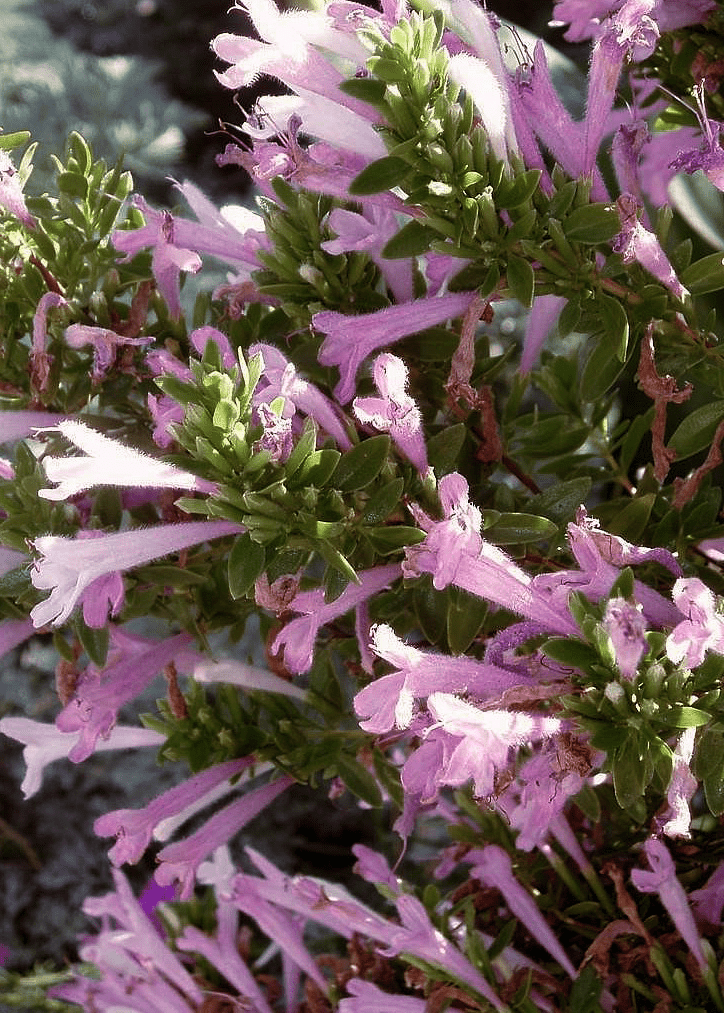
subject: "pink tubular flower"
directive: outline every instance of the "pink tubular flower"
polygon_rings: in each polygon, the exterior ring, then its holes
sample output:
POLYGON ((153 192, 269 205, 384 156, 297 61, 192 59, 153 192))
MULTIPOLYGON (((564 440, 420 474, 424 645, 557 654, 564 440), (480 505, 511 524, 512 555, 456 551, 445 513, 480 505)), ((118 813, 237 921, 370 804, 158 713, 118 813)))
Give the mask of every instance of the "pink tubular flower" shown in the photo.
POLYGON ((52 623, 57 626, 65 622, 94 581, 110 573, 121 572, 208 540, 244 532, 240 525, 224 521, 202 521, 159 526, 109 534, 90 539, 47 535, 36 539, 34 544, 41 557, 35 561, 31 577, 34 588, 51 591, 50 596, 34 607, 30 614, 36 628, 52 623))
POLYGON ((112 869, 115 891, 102 897, 87 898, 83 905, 84 912, 89 916, 102 918, 104 927, 96 938, 91 937, 80 949, 81 958, 97 965, 102 972, 101 982, 89 981, 87 987, 89 996, 93 996, 96 987, 103 996, 105 985, 118 996, 115 1003, 95 1005, 91 1000, 87 1009, 129 1009, 128 983, 134 979, 132 1009, 143 1013, 163 1010, 172 1013, 189 1010, 188 1001, 197 1009, 203 998, 203 993, 192 977, 158 932, 152 921, 143 911, 120 870, 112 869), (117 927, 111 931, 109 922, 112 918, 117 927), (157 1006, 147 1005, 144 1000, 152 1002, 155 998, 157 1006), (143 1005, 137 1006, 137 992, 143 1005))
POLYGON ((620 253, 625 264, 635 261, 672 292, 677 299, 684 300, 689 294, 686 288, 682 285, 661 246, 658 237, 643 226, 638 217, 639 211, 638 201, 630 194, 623 194, 616 202, 622 228, 621 232, 612 240, 611 245, 614 252, 620 253))
POLYGON ((528 932, 551 954, 571 978, 576 978, 576 970, 541 913, 539 907, 513 874, 511 861, 507 852, 497 845, 490 845, 479 851, 471 852, 467 857, 467 861, 475 861, 470 873, 487 886, 497 889, 501 894, 506 905, 525 927, 528 932))
POLYGON ((329 434, 343 451, 350 449, 352 445, 335 405, 315 386, 299 376, 294 365, 275 347, 261 343, 250 346, 248 353, 250 359, 260 353, 263 360, 263 372, 252 398, 257 410, 262 403, 269 403, 279 397, 285 399, 284 416, 291 417, 296 410, 315 420, 323 431, 329 434))
POLYGON ((657 817, 656 823, 667 837, 690 837, 691 814, 689 804, 700 784, 693 775, 690 768, 695 743, 696 727, 691 727, 682 731, 674 751, 672 771, 667 791, 667 810, 657 817))
POLYGON ((450 473, 439 481, 439 495, 444 515, 444 520, 434 521, 413 504, 411 509, 419 526, 427 532, 426 540, 416 545, 407 547, 402 567, 404 577, 415 577, 427 572, 432 574, 434 586, 439 590, 452 584, 533 620, 550 631, 572 634, 577 629, 565 610, 550 608, 545 596, 536 592, 530 577, 499 548, 483 540, 480 534, 481 520, 480 510, 470 503, 467 481, 459 473, 450 473))
POLYGON ((382 734, 394 728, 407 728, 413 719, 413 702, 439 692, 462 694, 468 693, 480 700, 495 698, 510 688, 529 681, 525 676, 465 656, 453 657, 418 649, 401 641, 389 626, 382 624, 372 628, 372 646, 375 653, 395 667, 395 671, 376 680, 357 693, 354 700, 355 711, 361 719, 360 726, 366 731, 382 734))
POLYGON ((707 961, 701 946, 701 942, 685 890, 677 878, 675 865, 668 850, 663 842, 650 836, 642 846, 651 870, 633 869, 631 873, 631 880, 638 891, 649 893, 657 893, 680 935, 687 945, 702 970, 707 967, 707 961))
POLYGON ((353 978, 347 982, 346 988, 351 997, 342 998, 339 1002, 338 1007, 339 1013, 426 1013, 428 1006, 426 1001, 415 997, 395 995, 384 992, 377 985, 359 978, 353 978))
POLYGON ((672 590, 672 597, 678 609, 686 618, 677 624, 666 640, 666 654, 675 665, 685 661, 687 668, 695 668, 702 664, 707 650, 712 650, 720 654, 724 653, 724 618, 718 613, 715 595, 699 578, 677 579, 672 590))
POLYGON ((22 190, 22 186, 16 169, 7 151, 0 149, 0 206, 15 216, 25 225, 30 228, 34 228, 37 223, 27 208, 22 190))
POLYGON ((626 59, 642 60, 652 54, 659 36, 659 31, 651 16, 656 0, 626 0, 620 8, 605 20, 597 36, 591 57, 586 115, 584 126, 584 150, 581 170, 584 175, 593 170, 600 145, 607 129, 608 116, 613 106, 621 70, 626 59))
POLYGON ((134 864, 139 861, 150 842, 156 827, 163 821, 176 815, 188 806, 201 800, 213 789, 249 768, 254 762, 253 756, 229 761, 207 769, 158 796, 142 809, 123 809, 106 813, 95 821, 94 830, 97 836, 116 836, 116 842, 108 853, 115 867, 126 863, 134 864))
MULTIPOLYGON (((428 697, 427 708, 435 723, 425 734, 426 738, 433 732, 444 749, 438 770, 433 773, 433 780, 436 785, 460 786, 472 779, 476 797, 488 797, 494 792, 496 771, 508 768, 510 750, 556 735, 564 728, 561 720, 537 714, 497 709, 483 710, 450 694, 438 692, 428 697)), ((411 770, 406 768, 406 778, 409 785, 411 770)))
POLYGON ((340 366, 341 378, 335 389, 335 395, 341 404, 349 403, 354 394, 357 372, 364 359, 379 349, 384 348, 405 337, 464 314, 476 293, 464 292, 417 300, 411 303, 391 306, 373 313, 351 316, 334 311, 323 311, 313 316, 313 326, 326 336, 319 353, 319 361, 323 366, 340 366))
POLYGON ((543 344, 555 325, 562 311, 568 300, 562 296, 546 294, 538 296, 534 299, 527 323, 520 365, 520 373, 526 376, 531 370, 537 361, 543 344))
POLYGON ((692 905, 695 919, 708 930, 720 928, 722 920, 722 912, 724 908, 724 863, 720 863, 709 877, 703 887, 693 891, 689 895, 689 900, 692 905))
POLYGON ((412 301, 413 295, 412 258, 390 260, 382 256, 382 251, 387 242, 399 231, 399 220, 391 209, 374 205, 366 205, 360 213, 335 207, 329 215, 328 224, 337 235, 335 239, 322 242, 321 246, 327 253, 336 254, 357 251, 366 252, 378 267, 397 304, 412 301))
MULTIPOLYGON (((5 717, 0 720, 0 732, 24 744, 23 756, 26 766, 26 773, 21 785, 21 790, 26 799, 35 794, 40 788, 45 767, 56 760, 68 757, 70 751, 78 744, 78 733, 59 731, 56 726, 39 722, 23 717, 5 717)), ((98 743, 96 747, 98 751, 137 748, 147 746, 160 746, 165 740, 164 736, 149 729, 127 726, 114 726, 107 738, 98 743)))
POLYGON ((43 458, 43 466, 50 481, 60 485, 57 489, 40 489, 37 495, 50 500, 63 500, 95 487, 104 485, 159 489, 164 488, 192 491, 213 492, 216 486, 173 465, 167 464, 126 446, 90 428, 79 420, 61 421, 57 427, 61 435, 86 455, 82 457, 43 458))
POLYGON ((59 308, 68 306, 66 301, 60 294, 53 291, 48 291, 39 300, 35 311, 33 323, 33 335, 30 353, 32 378, 37 387, 41 392, 46 389, 49 379, 52 358, 46 351, 47 331, 47 314, 51 308, 59 308))
POLYGON ((67 754, 71 761, 77 763, 87 759, 95 750, 99 738, 106 738, 114 727, 118 712, 123 705, 136 697, 167 664, 190 656, 187 649, 194 639, 189 634, 180 634, 157 643, 126 635, 114 630, 114 642, 106 665, 100 672, 91 665, 80 678, 74 696, 56 718, 56 728, 62 732, 80 732, 77 742, 67 754))
POLYGON ((603 627, 611 639, 618 668, 625 679, 633 679, 637 671, 639 662, 647 647, 644 635, 646 631, 646 624, 640 610, 622 598, 612 598, 607 603, 603 621, 603 627))
POLYGON ((53 426, 63 421, 68 417, 59 414, 40 411, 18 410, 20 411, 0 411, 0 443, 9 443, 28 436, 35 430, 53 426))
POLYGON ((577 771, 562 769, 557 750, 554 745, 533 755, 524 762, 515 781, 496 801, 496 807, 502 811, 514 829, 519 831, 516 841, 516 848, 522 851, 528 851, 540 846, 552 831, 557 822, 563 822, 562 813, 569 799, 578 793, 584 784, 584 779, 577 771))
POLYGON ((408 377, 407 369, 403 361, 390 353, 383 353, 376 358, 373 368, 374 379, 381 398, 354 398, 353 411, 361 423, 370 425, 382 432, 388 432, 398 449, 417 469, 422 478, 427 474, 428 464, 420 411, 406 390, 408 377))
POLYGON ((127 337, 105 328, 80 324, 74 324, 66 329, 65 340, 69 347, 77 349, 90 345, 93 350, 93 359, 92 380, 97 383, 106 375, 113 364, 117 349, 122 346, 143 346, 152 342, 154 337, 127 337))
POLYGON ((276 637, 270 649, 275 656, 284 646, 284 664, 289 671, 298 674, 308 671, 312 666, 315 641, 319 630, 323 625, 342 616, 350 610, 384 589, 401 575, 399 564, 388 564, 358 573, 359 584, 350 583, 340 596, 330 603, 325 603, 323 588, 298 592, 289 605, 289 611, 301 613, 300 617, 289 621, 276 637))
POLYGON ((724 149, 721 144, 722 124, 707 117, 704 99, 705 89, 705 81, 700 81, 694 90, 697 105, 694 111, 698 119, 703 138, 699 149, 682 151, 671 161, 670 167, 674 172, 683 171, 691 173, 701 169, 712 184, 720 190, 724 191, 724 149))
POLYGON ((181 885, 180 900, 188 900, 192 895, 197 869, 202 861, 217 848, 226 843, 244 826, 293 783, 293 777, 283 776, 277 780, 248 792, 216 813, 197 831, 189 837, 166 846, 158 855, 159 866, 155 874, 156 881, 163 886, 178 880, 181 885))

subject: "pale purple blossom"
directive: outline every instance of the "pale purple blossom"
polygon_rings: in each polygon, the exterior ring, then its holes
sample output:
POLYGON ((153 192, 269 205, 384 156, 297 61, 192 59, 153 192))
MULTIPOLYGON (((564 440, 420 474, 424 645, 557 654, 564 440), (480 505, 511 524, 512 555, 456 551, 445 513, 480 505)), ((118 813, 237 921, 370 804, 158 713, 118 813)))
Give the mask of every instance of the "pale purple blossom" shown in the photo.
POLYGON ((394 305, 372 313, 352 316, 333 311, 323 311, 313 315, 313 327, 326 336, 319 352, 319 361, 323 366, 339 366, 341 378, 335 389, 335 396, 342 405, 348 403, 354 395, 357 372, 363 361, 377 350, 387 347, 405 337, 464 314, 476 294, 472 291, 438 296, 400 305, 394 305))
POLYGON ((408 578, 431 572, 434 587, 440 590, 452 584, 531 619, 551 631, 572 635, 577 628, 565 609, 551 608, 545 595, 536 590, 534 581, 498 547, 484 540, 480 535, 481 519, 480 510, 470 503, 467 481, 459 473, 451 473, 441 478, 438 491, 444 516, 439 522, 431 519, 414 503, 410 507, 417 524, 427 532, 424 542, 406 548, 402 574, 408 578))
POLYGON ((520 883, 513 873, 511 860, 507 852, 497 845, 489 845, 482 849, 472 852, 466 858, 474 863, 470 872, 485 885, 497 889, 501 894, 506 905, 525 928, 554 958, 572 979, 576 977, 576 971, 566 953, 543 916, 536 902, 520 883))
POLYGON ((657 893, 676 928, 702 970, 708 966, 686 892, 677 876, 675 865, 665 844, 657 838, 649 837, 643 845, 643 850, 649 864, 651 871, 638 868, 631 871, 631 879, 637 890, 647 893, 657 893))
POLYGON ((621 7, 603 22, 594 45, 590 64, 586 117, 584 125, 584 149, 582 171, 586 175, 593 169, 601 142, 607 130, 608 118, 614 103, 620 74, 626 60, 639 61, 651 55, 657 43, 659 32, 651 14, 655 6, 655 0, 626 0, 621 7))
POLYGON ((65 415, 41 411, 23 410, 16 411, 0 411, 0 444, 9 443, 28 436, 35 430, 53 426, 67 418, 65 415))
POLYGON ((186 660, 194 656, 187 650, 194 639, 188 634, 179 634, 156 643, 124 634, 114 629, 113 642, 105 667, 100 671, 90 664, 78 681, 74 695, 55 719, 58 731, 80 733, 77 740, 68 753, 69 759, 75 763, 85 760, 95 751, 99 739, 105 739, 113 729, 120 708, 140 694, 158 673, 172 661, 186 666, 186 660))
MULTIPOLYGON (((24 717, 5 717, 0 720, 0 732, 24 744, 23 756, 27 771, 20 787, 26 800, 40 789, 45 767, 56 760, 68 757, 71 750, 77 745, 79 737, 78 732, 62 732, 53 724, 47 724, 24 717)), ((96 747, 97 751, 128 749, 150 746, 160 747, 165 741, 165 737, 159 733, 145 728, 117 725, 112 728, 107 738, 100 741, 96 747)))
POLYGON ((689 901, 692 906, 695 919, 707 929, 719 929, 722 921, 722 912, 724 908, 724 863, 720 863, 714 870, 702 887, 689 893, 689 901))
POLYGON ((696 733, 696 727, 689 727, 681 733, 673 753, 672 771, 666 794, 667 800, 667 809, 656 817, 656 823, 667 837, 691 837, 691 814, 689 804, 700 785, 692 773, 690 766, 693 755, 696 733))
POLYGON ((46 389, 49 381, 52 358, 47 351, 47 318, 49 311, 53 308, 63 308, 68 306, 67 301, 58 293, 54 291, 48 291, 38 300, 33 320, 33 334, 30 353, 32 379, 40 392, 46 389))
POLYGON ((679 147, 679 152, 670 164, 670 168, 676 172, 683 170, 689 174, 701 169, 712 184, 720 190, 724 190, 724 149, 721 144, 722 124, 707 117, 704 99, 705 86, 703 81, 698 83, 694 90, 697 106, 694 111, 698 119, 702 136, 702 141, 699 149, 682 151, 679 147))
POLYGON ((68 441, 83 452, 85 456, 43 457, 43 466, 49 480, 59 485, 56 489, 47 488, 39 490, 38 495, 45 499, 61 501, 98 486, 121 486, 160 489, 165 488, 191 491, 214 492, 217 486, 177 467, 153 458, 97 431, 77 420, 62 421, 50 431, 58 431, 68 441))
POLYGON ((271 692, 289 696, 302 701, 308 700, 306 691, 269 671, 232 659, 224 659, 217 662, 208 660, 201 661, 193 670, 193 677, 196 681, 209 684, 219 682, 234 685, 248 691, 271 692))
POLYGON ((238 366, 238 358, 232 348, 228 337, 221 331, 210 325, 205 325, 193 330, 189 335, 189 342, 199 356, 203 357, 207 345, 210 340, 215 343, 219 351, 222 364, 225 369, 230 370, 238 366))
POLYGON ((51 591, 50 595, 33 608, 30 615, 37 629, 51 622, 57 626, 63 624, 97 579, 111 573, 121 572, 208 540, 244 532, 240 525, 224 521, 202 521, 167 525, 107 534, 99 538, 87 539, 48 535, 36 539, 34 545, 40 556, 34 562, 31 577, 34 588, 51 591))
POLYGON ((75 349, 79 349, 90 345, 93 350, 93 364, 91 376, 94 383, 101 381, 113 364, 118 348, 124 346, 131 346, 142 347, 154 341, 153 336, 141 337, 128 337, 106 328, 77 323, 69 326, 65 333, 65 340, 68 346, 75 349))
POLYGON ((516 848, 522 851, 529 851, 543 843, 559 820, 568 801, 583 787, 584 779, 576 770, 562 770, 555 745, 534 754, 523 763, 515 781, 496 801, 496 805, 506 816, 513 828, 517 830, 516 848))
POLYGON ((631 680, 636 674, 640 660, 647 648, 645 638, 646 624, 640 609, 623 599, 616 596, 607 602, 602 624, 612 643, 617 666, 624 678, 631 680))
POLYGON ((403 642, 388 625, 380 624, 372 628, 372 646, 374 653, 392 665, 395 671, 374 681, 356 694, 353 703, 362 728, 376 734, 383 734, 394 728, 404 729, 409 727, 413 717, 415 701, 426 698, 436 692, 468 694, 479 700, 495 698, 507 689, 532 681, 525 676, 466 656, 455 657, 423 650, 403 642))
POLYGON ((527 375, 537 362, 542 347, 546 339, 555 326, 564 306, 568 301, 566 297, 550 294, 536 296, 533 302, 526 326, 520 365, 520 375, 527 375))
POLYGON ((299 613, 300 617, 290 620, 277 635, 271 647, 272 654, 276 655, 284 647, 284 664, 289 671, 296 674, 308 671, 312 667, 315 641, 321 627, 344 615, 351 609, 375 595, 399 578, 401 572, 399 564, 387 564, 358 573, 359 583, 350 583, 335 601, 325 603, 323 588, 298 592, 289 605, 289 611, 299 613))
POLYGON ((343 451, 350 449, 352 444, 336 406, 314 385, 301 377, 293 364, 276 347, 261 343, 250 346, 248 354, 251 358, 261 353, 263 363, 262 374, 253 395, 253 403, 258 410, 262 404, 268 404, 280 397, 284 399, 283 417, 290 418, 298 411, 315 420, 323 431, 329 434, 343 451))
POLYGON ((330 213, 327 223, 338 238, 324 241, 319 245, 327 252, 334 255, 355 251, 366 253, 378 267, 397 304, 411 301, 413 297, 412 258, 389 259, 382 256, 382 251, 387 242, 399 231, 400 225, 397 217, 390 208, 367 204, 358 212, 335 207, 330 213))
POLYGON ((724 653, 724 620, 717 608, 717 601, 712 591, 698 578, 683 578, 676 581, 672 590, 672 597, 678 609, 685 618, 677 624, 667 638, 666 651, 669 660, 676 664, 684 662, 688 668, 695 668, 703 663, 706 652, 710 650, 720 654, 724 653))
POLYGON ((94 832, 101 837, 116 836, 116 842, 109 851, 109 858, 115 866, 138 862, 149 845, 157 827, 161 822, 174 816, 192 804, 204 799, 211 790, 247 769, 255 762, 253 756, 231 760, 206 769, 161 794, 141 809, 122 809, 106 813, 94 822, 94 832))
POLYGON ((340 999, 338 1006, 339 1013, 426 1013, 428 1006, 425 999, 386 993, 373 983, 360 978, 354 978, 346 983, 346 988, 350 996, 340 999))
POLYGON ((181 885, 180 900, 188 900, 192 896, 197 870, 202 861, 216 849, 229 841, 234 835, 295 781, 290 776, 283 776, 277 780, 249 791, 216 813, 198 830, 189 837, 165 846, 158 856, 159 865, 155 874, 156 881, 163 886, 177 880, 181 885))
POLYGON ((612 250, 620 254, 625 265, 636 261, 663 285, 668 288, 677 299, 684 300, 689 294, 686 288, 681 284, 656 235, 644 227, 639 218, 640 203, 630 194, 624 194, 617 199, 616 204, 622 228, 620 233, 611 241, 612 250))
POLYGON ((25 225, 30 228, 35 228, 37 223, 27 208, 23 192, 23 184, 10 156, 5 150, 0 150, 0 206, 15 216, 25 225))
POLYGON ((373 375, 375 383, 381 396, 377 398, 370 397, 354 398, 353 411, 361 423, 369 425, 382 432, 388 432, 397 448, 417 469, 422 478, 427 474, 428 466, 421 414, 415 402, 407 393, 408 371, 403 361, 390 353, 383 353, 374 360, 373 375))

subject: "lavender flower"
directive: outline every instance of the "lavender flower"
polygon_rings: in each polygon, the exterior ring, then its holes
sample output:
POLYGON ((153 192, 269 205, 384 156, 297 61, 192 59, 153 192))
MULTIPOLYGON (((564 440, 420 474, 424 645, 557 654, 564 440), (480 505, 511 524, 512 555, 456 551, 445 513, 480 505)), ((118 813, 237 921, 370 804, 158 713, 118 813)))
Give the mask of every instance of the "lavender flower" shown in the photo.
POLYGON ((324 366, 340 366, 341 378, 335 389, 335 395, 341 404, 347 404, 353 397, 357 372, 364 359, 380 348, 385 348, 404 337, 463 314, 476 294, 464 292, 417 300, 413 303, 391 306, 373 313, 351 316, 334 311, 325 311, 315 314, 312 321, 315 329, 326 335, 319 353, 319 360, 324 366))
POLYGON ((131 346, 142 347, 154 341, 153 337, 130 337, 122 335, 106 328, 81 324, 74 324, 66 329, 65 340, 69 347, 77 349, 90 345, 93 350, 93 364, 91 376, 93 382, 98 383, 104 378, 113 364, 117 349, 122 346, 131 346))
MULTIPOLYGON (((23 717, 5 717, 0 720, 0 732, 24 744, 23 756, 26 766, 26 774, 20 786, 26 800, 40 789, 45 767, 58 759, 67 758, 78 743, 79 737, 78 733, 60 731, 55 725, 47 724, 23 717)), ((100 751, 124 749, 152 746, 158 747, 165 742, 165 737, 149 729, 119 725, 112 728, 106 738, 97 743, 96 749, 100 751)))
POLYGON ((339 597, 329 603, 325 603, 323 589, 298 592, 289 605, 289 611, 301 613, 300 617, 289 621, 276 637, 270 649, 276 655, 284 647, 284 664, 289 671, 297 674, 308 671, 312 666, 315 641, 319 630, 323 625, 334 620, 381 591, 400 576, 400 564, 388 564, 358 573, 359 584, 349 584, 339 597))
POLYGON ((361 423, 371 425, 383 432, 389 432, 393 441, 400 451, 417 469, 421 477, 425 477, 428 470, 427 456, 422 427, 422 419, 418 408, 406 391, 408 376, 407 369, 403 361, 390 353, 384 353, 376 358, 373 368, 374 379, 381 398, 354 398, 353 409, 361 423))
POLYGON ((695 668, 702 664, 707 650, 724 653, 724 620, 717 610, 715 597, 709 588, 698 578, 682 578, 675 582, 672 592, 672 596, 677 607, 686 618, 677 624, 665 642, 668 659, 677 665, 685 661, 688 668, 695 668))
POLYGON ((189 837, 166 846, 158 855, 159 866, 155 874, 156 881, 163 886, 178 880, 181 885, 180 899, 187 900, 191 897, 195 881, 196 871, 203 860, 220 846, 226 843, 264 808, 293 783, 293 778, 284 776, 261 787, 251 790, 215 814, 197 831, 189 837))
POLYGON ((41 557, 35 561, 31 577, 34 587, 43 590, 51 590, 50 596, 32 609, 31 616, 37 628, 52 622, 56 627, 66 621, 76 605, 91 589, 96 580, 109 574, 123 571, 210 539, 243 532, 239 525, 224 521, 201 521, 121 532, 90 539, 47 535, 36 539, 34 544, 41 557))
POLYGON ((122 809, 107 813, 95 820, 94 831, 98 836, 114 836, 118 839, 109 852, 109 858, 116 867, 126 863, 134 864, 139 861, 150 842, 155 830, 161 822, 175 816, 187 807, 204 799, 210 791, 249 768, 254 762, 253 756, 240 759, 228 761, 205 770, 158 796, 142 809, 122 809))
POLYGON ((50 481, 59 484, 57 489, 40 489, 37 495, 50 500, 63 500, 100 485, 125 486, 156 489, 167 488, 191 491, 215 492, 217 486, 177 467, 155 459, 122 444, 90 428, 80 421, 61 421, 56 428, 65 439, 84 452, 84 457, 44 457, 43 466, 50 481))
POLYGON ((7 152, 0 149, 0 206, 15 216, 26 226, 30 228, 35 228, 37 223, 27 208, 22 190, 22 183, 12 160, 7 152))
POLYGON ((664 252, 656 235, 644 227, 638 218, 639 204, 631 194, 623 194, 616 203, 623 230, 613 239, 611 245, 614 252, 620 253, 624 263, 637 262, 672 292, 677 299, 684 300, 689 294, 686 288, 682 285, 664 252))
POLYGON ((151 642, 114 631, 114 643, 106 666, 100 672, 91 664, 79 679, 75 695, 56 718, 56 728, 62 732, 79 732, 78 740, 67 755, 72 762, 81 762, 94 752, 99 738, 107 738, 115 724, 119 708, 137 696, 161 670, 166 665, 173 661, 181 661, 183 654, 193 641, 189 634, 180 634, 157 643, 151 642))
POLYGON ((633 869, 631 873, 631 879, 635 887, 642 892, 658 894, 672 921, 702 970, 708 966, 686 893, 677 876, 675 866, 670 854, 664 843, 650 836, 642 846, 651 870, 633 869))
POLYGON ((509 908, 541 946, 545 948, 572 978, 576 978, 576 971, 570 960, 552 931, 534 900, 514 876, 510 856, 498 845, 488 845, 481 851, 474 851, 467 856, 467 860, 474 862, 471 873, 483 883, 498 890, 509 908))
POLYGON ((608 634, 613 645, 617 666, 624 677, 630 681, 635 676, 639 662, 647 648, 645 639, 646 625, 640 609, 621 598, 612 598, 607 602, 603 622, 603 628, 608 634))

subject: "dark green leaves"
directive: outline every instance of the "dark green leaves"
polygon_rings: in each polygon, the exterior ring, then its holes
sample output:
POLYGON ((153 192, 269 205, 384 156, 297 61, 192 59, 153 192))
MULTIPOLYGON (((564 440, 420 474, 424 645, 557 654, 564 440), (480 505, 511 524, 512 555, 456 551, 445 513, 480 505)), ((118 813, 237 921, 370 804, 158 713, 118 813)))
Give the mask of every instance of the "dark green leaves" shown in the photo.
POLYGON ((574 209, 562 223, 563 231, 568 240, 586 244, 598 244, 608 242, 621 231, 621 226, 619 216, 616 210, 609 205, 599 204, 587 204, 574 209))
POLYGON ((692 295, 700 295, 724 289, 724 259, 721 253, 715 253, 702 258, 689 266, 680 275, 681 283, 687 288, 692 295))
POLYGON ((365 196, 375 194, 389 189, 399 185, 404 181, 408 171, 407 163, 395 156, 386 156, 368 165, 351 183, 349 187, 350 196, 365 196))
POLYGON ((342 456, 332 476, 334 485, 343 492, 348 492, 360 489, 372 482, 379 473, 389 453, 390 447, 390 438, 384 434, 363 441, 342 456))
POLYGON ((230 593, 234 599, 242 598, 252 587, 263 571, 265 559, 265 551, 262 545, 252 540, 248 534, 242 534, 235 542, 229 555, 228 562, 228 577, 230 593))
POLYGON ((708 448, 711 444, 717 427, 724 417, 724 400, 715 400, 693 411, 684 418, 671 437, 668 445, 677 453, 677 459, 682 459, 708 448))

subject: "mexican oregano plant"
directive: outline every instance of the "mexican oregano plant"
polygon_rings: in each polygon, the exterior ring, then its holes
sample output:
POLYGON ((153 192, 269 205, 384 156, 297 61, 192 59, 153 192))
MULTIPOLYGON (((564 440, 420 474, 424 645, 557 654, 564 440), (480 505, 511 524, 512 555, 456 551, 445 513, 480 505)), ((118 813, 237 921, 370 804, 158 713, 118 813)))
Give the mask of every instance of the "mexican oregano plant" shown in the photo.
POLYGON ((32 149, 12 161, 27 136, 0 136, 2 379, 0 509, 2 645, 9 651, 39 630, 54 633, 60 705, 55 727, 7 715, 0 730, 26 744, 26 795, 38 789, 45 764, 63 756, 80 763, 98 749, 152 746, 185 771, 176 787, 98 818, 94 832, 111 840, 114 891, 83 906, 98 928, 79 948, 98 974, 66 981, 55 996, 95 1010, 391 1011, 721 1011, 724 814, 724 534, 721 511, 724 370, 714 294, 724 289, 722 254, 695 247, 668 199, 696 222, 671 182, 701 170, 714 207, 723 183, 720 7, 712 0, 556 4, 570 39, 592 41, 584 119, 576 120, 557 95, 543 44, 532 47, 471 0, 383 2, 381 11, 345 1, 282 14, 269 0, 245 2, 258 40, 227 33, 214 40, 222 86, 239 90, 261 73, 281 80, 289 94, 262 99, 218 161, 245 168, 258 187, 258 212, 216 208, 189 182, 178 186, 193 215, 152 209, 75 134, 58 169, 56 196, 25 196, 32 149), (392 828, 381 851, 355 845, 356 871, 380 893, 376 908, 334 882, 282 872, 255 849, 235 868, 227 846, 241 828, 297 781, 336 797, 348 791, 392 828), (121 868, 223 797, 222 807, 160 849, 154 887, 136 901, 121 868), (119 711, 163 672, 168 694, 137 728, 116 724, 119 711), (267 665, 233 655, 251 618, 258 620, 267 665), (522 343, 507 325, 513 300, 530 310, 522 343), (223 263, 229 277, 211 293, 202 283, 208 261, 223 263), (168 636, 155 640, 128 623, 151 615, 168 636), (183 304, 183 278, 199 274, 194 307, 183 304), (260 959, 269 945, 279 958, 271 978, 260 959))

